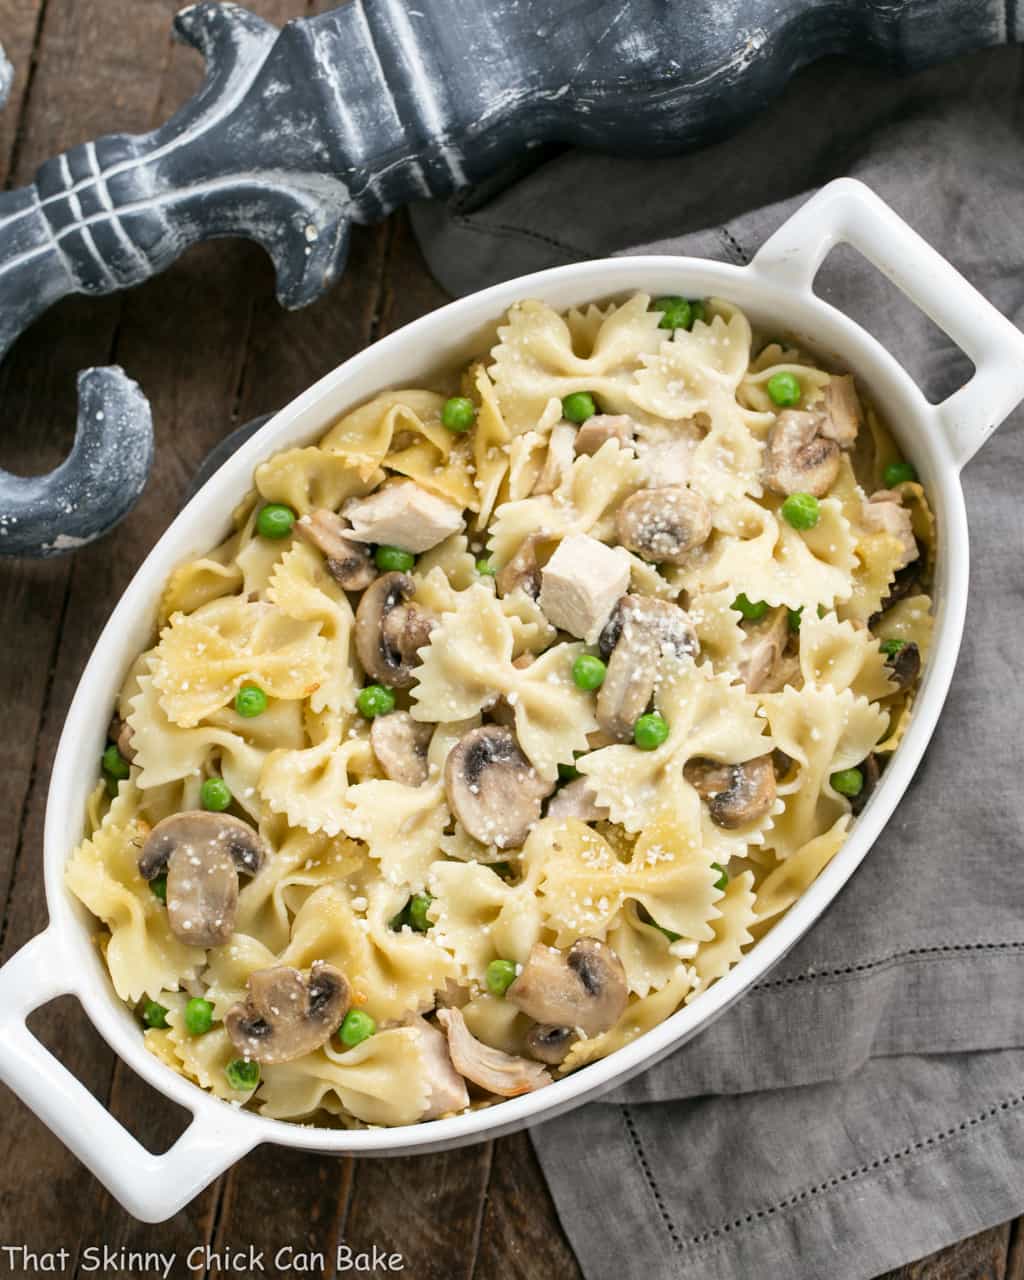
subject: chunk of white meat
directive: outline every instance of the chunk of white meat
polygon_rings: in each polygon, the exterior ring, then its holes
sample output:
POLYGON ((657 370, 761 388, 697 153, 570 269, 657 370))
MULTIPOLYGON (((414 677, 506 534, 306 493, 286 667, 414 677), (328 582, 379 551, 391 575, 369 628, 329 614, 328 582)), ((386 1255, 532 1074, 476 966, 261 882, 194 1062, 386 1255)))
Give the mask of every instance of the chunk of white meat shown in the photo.
POLYGON ((574 780, 558 790, 549 802, 546 817, 558 820, 575 819, 584 822, 606 821, 610 816, 609 810, 598 802, 588 778, 582 777, 574 780))
POLYGON ((573 460, 576 429, 570 422, 560 422, 553 427, 548 442, 548 447, 544 466, 533 487, 532 493, 536 495, 552 493, 560 486, 568 474, 573 460))
POLYGON ((564 539, 541 572, 540 608, 552 625, 590 643, 596 641, 619 598, 625 593, 630 577, 630 561, 622 549, 613 549, 585 534, 572 534, 564 539))
POLYGON ((353 526, 347 535, 352 540, 395 547, 416 554, 429 550, 463 527, 463 513, 455 504, 431 493, 412 481, 403 481, 383 488, 366 497, 349 499, 342 508, 342 513, 353 526))
POLYGON ((549 1073, 539 1062, 511 1055, 482 1043, 471 1034, 459 1009, 447 1008, 438 1011, 437 1018, 447 1032, 449 1053, 456 1070, 464 1077, 488 1092, 503 1097, 515 1097, 538 1089, 553 1082, 549 1073))
POLYGON ((911 512, 902 505, 899 493, 891 490, 879 490, 862 505, 862 522, 869 532, 890 534, 900 543, 900 556, 894 566, 896 570, 902 569, 919 556, 919 550, 913 530, 911 512))
POLYGON ((429 1091, 427 1106, 420 1119, 429 1120, 464 1110, 470 1102, 465 1080, 454 1067, 445 1035, 419 1016, 409 1018, 408 1026, 417 1036, 422 1054, 422 1060, 426 1083, 429 1091))
POLYGON ((615 439, 623 446, 633 443, 636 432, 636 423, 627 415, 596 414, 588 418, 574 433, 574 447, 576 455, 594 455, 610 439, 615 439))
POLYGON ((815 408, 821 415, 819 433, 839 444, 846 451, 853 447, 863 418, 863 413, 852 375, 832 375, 824 390, 823 400, 815 408))

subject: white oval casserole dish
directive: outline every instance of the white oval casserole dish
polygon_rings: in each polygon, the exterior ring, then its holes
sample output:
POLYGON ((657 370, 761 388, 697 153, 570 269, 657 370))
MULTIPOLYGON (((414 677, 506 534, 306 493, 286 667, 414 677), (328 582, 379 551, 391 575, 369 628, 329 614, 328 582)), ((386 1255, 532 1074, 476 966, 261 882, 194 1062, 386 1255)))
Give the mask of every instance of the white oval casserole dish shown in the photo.
POLYGON ((1024 396, 1024 337, 866 187, 845 178, 826 187, 773 235, 747 267, 668 256, 627 257, 572 265, 513 280, 446 306, 382 340, 336 369, 286 407, 224 464, 175 520, 142 565, 101 634, 69 710, 53 767, 46 815, 44 865, 50 924, 0 971, 0 1076, 140 1220, 168 1218, 249 1149, 267 1142, 331 1154, 395 1155, 443 1149, 494 1137, 578 1106, 648 1067, 696 1034, 769 970, 817 919, 858 865, 895 808, 934 729, 954 669, 965 616, 968 570, 967 526, 958 471, 1024 396), (116 693, 135 655, 148 644, 163 583, 173 568, 224 537, 227 514, 251 486, 254 466, 279 450, 314 440, 344 411, 400 380, 403 386, 470 356, 510 303, 537 297, 558 309, 635 291, 725 297, 745 310, 754 324, 769 324, 834 355, 859 376, 917 468, 937 517, 936 632, 912 723, 879 787, 842 849, 806 893, 740 963, 696 1001, 626 1047, 535 1093, 470 1113, 411 1126, 348 1131, 275 1121, 237 1108, 200 1090, 149 1054, 130 1010, 117 998, 92 939, 93 923, 65 889, 62 873, 77 839, 116 693), (898 363, 870 335, 813 293, 813 279, 828 252, 839 242, 853 245, 936 322, 972 359, 976 371, 968 383, 943 403, 932 406, 898 363), (146 1151, 28 1031, 24 1020, 35 1008, 64 993, 74 993, 112 1049, 149 1084, 194 1114, 190 1126, 170 1150, 158 1157, 146 1151))

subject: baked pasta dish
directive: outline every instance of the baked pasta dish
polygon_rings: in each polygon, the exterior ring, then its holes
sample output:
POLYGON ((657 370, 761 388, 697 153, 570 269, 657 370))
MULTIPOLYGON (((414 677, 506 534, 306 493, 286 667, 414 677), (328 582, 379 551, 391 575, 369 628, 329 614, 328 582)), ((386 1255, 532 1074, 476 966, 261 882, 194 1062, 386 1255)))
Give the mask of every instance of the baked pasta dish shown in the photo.
POLYGON ((157 1058, 204 1089, 270 1117, 344 1126, 414 1124, 538 1089, 637 1038, 723 977, 802 894, 840 848, 906 728, 930 636, 934 523, 917 475, 852 377, 753 327, 727 300, 635 297, 560 313, 535 300, 511 307, 487 355, 430 387, 386 391, 338 419, 315 445, 287 448, 261 464, 223 542, 170 575, 149 647, 132 666, 118 699, 83 841, 68 861, 66 884, 91 913, 109 977, 157 1058))

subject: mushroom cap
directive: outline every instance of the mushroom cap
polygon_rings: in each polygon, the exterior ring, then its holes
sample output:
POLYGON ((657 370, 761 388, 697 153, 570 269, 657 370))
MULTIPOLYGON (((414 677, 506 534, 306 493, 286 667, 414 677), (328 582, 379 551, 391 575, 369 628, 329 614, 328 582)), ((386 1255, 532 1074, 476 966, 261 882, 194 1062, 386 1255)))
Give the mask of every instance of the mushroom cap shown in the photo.
POLYGON ((578 1034, 573 1028, 546 1024, 534 1024, 527 1033, 525 1039, 529 1053, 534 1058, 550 1065, 558 1065, 563 1061, 578 1038, 578 1034))
POLYGON ((851 811, 855 817, 862 812, 871 796, 876 788, 881 776, 881 770, 878 756, 872 751, 858 767, 864 780, 862 788, 858 795, 850 798, 851 811))
POLYGON ((790 639, 788 608, 780 606, 755 623, 744 625, 745 638, 739 671, 748 692, 756 693, 771 684, 790 639))
POLYGON ((369 547, 346 536, 350 526, 338 513, 324 508, 317 508, 295 525, 297 533, 324 554, 328 572, 345 590, 360 591, 369 586, 377 577, 377 570, 369 547))
POLYGON ((138 868, 144 879, 151 880, 167 872, 166 903, 169 926, 175 937, 186 944, 206 949, 224 944, 233 933, 237 911, 239 871, 255 876, 265 862, 266 848, 258 833, 246 823, 228 814, 192 809, 168 816, 152 828, 140 853, 138 868))
POLYGON ((910 688, 918 679, 921 669, 921 654, 917 642, 907 642, 897 653, 886 659, 887 675, 900 691, 910 688))
POLYGON ((136 754, 133 745, 133 728, 115 711, 108 730, 108 738, 115 743, 122 757, 129 763, 133 762, 136 754))
POLYGON ((387 778, 411 787, 419 786, 428 779, 427 753, 433 734, 434 725, 415 721, 408 711, 395 711, 386 715, 374 717, 369 733, 371 747, 387 778))
POLYGON ((233 1044, 245 1058, 269 1065, 292 1061, 313 1051, 325 1043, 340 1025, 350 1005, 349 985, 342 971, 325 962, 316 960, 307 974, 285 965, 256 971, 248 977, 246 1000, 233 1005, 225 1015, 224 1026, 233 1044))
POLYGON ((799 492, 809 493, 819 498, 828 493, 838 477, 841 452, 839 443, 820 434, 821 419, 817 414, 805 411, 787 410, 779 414, 772 429, 766 446, 764 483, 772 490, 785 496, 799 492))
POLYGON ((699 651, 699 640, 690 618, 678 605, 652 597, 628 595, 621 598, 599 640, 600 652, 608 654, 606 675, 598 693, 596 708, 597 720, 602 729, 617 741, 630 741, 636 720, 645 712, 650 702, 664 658, 693 656, 699 651))
POLYGON ((470 836, 482 843, 502 849, 515 848, 524 842, 533 824, 540 818, 542 802, 555 786, 541 779, 522 751, 512 730, 501 725, 485 725, 467 732, 449 753, 445 764, 444 781, 449 806, 470 836))
POLYGON ((625 1010, 628 1000, 628 984, 623 966, 615 952, 605 943, 592 938, 580 938, 566 952, 539 943, 535 944, 521 973, 507 990, 505 998, 536 1022, 551 1027, 567 1027, 592 1037, 612 1027, 625 1010))
POLYGON ((173 850, 167 864, 166 904, 169 927, 176 938, 191 945, 205 949, 221 946, 228 941, 234 931, 239 893, 238 874, 234 860, 226 849, 211 845, 195 852, 182 845, 173 850))
POLYGON ((520 587, 533 601, 539 599, 542 584, 541 567, 538 556, 538 545, 545 540, 544 535, 532 534, 523 540, 515 554, 496 575, 495 584, 499 596, 504 597, 520 587))
POLYGON ((734 764, 722 763, 696 756, 685 764, 683 772, 684 777, 708 803, 710 816, 717 825, 727 829, 737 829, 757 820, 767 813, 776 799, 776 775, 772 753, 768 753, 742 763, 734 764))
POLYGON ((415 592, 416 584, 411 576, 397 571, 379 576, 363 593, 356 611, 355 644, 358 658, 367 674, 381 683, 393 688, 409 688, 414 682, 413 668, 418 664, 418 650, 426 645, 435 622, 433 615, 415 604, 407 604, 415 592))
POLYGON ((707 503, 698 493, 683 485, 669 485, 661 487, 638 490, 622 504, 616 516, 616 527, 619 543, 650 562, 680 565, 686 563, 692 551, 705 542, 712 532, 711 514, 707 503))
POLYGON ((453 1065, 459 1074, 486 1091, 501 1097, 515 1097, 552 1083, 549 1073, 534 1060, 511 1055, 485 1044, 474 1037, 468 1028, 461 1010, 450 1007, 438 1011, 437 1018, 447 1033, 449 1051, 453 1065))

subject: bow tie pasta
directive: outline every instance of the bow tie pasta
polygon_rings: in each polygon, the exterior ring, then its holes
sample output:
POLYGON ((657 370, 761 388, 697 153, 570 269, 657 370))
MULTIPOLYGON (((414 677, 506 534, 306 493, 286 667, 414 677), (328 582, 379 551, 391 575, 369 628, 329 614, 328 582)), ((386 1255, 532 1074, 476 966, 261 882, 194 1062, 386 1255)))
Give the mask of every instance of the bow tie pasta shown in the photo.
POLYGON ((346 413, 322 435, 263 461, 223 543, 173 571, 160 600, 157 629, 120 691, 82 841, 68 862, 66 885, 101 924, 97 937, 116 993, 137 1012, 150 1051, 202 1089, 275 1118, 342 1126, 415 1124, 532 1091, 627 1044, 696 999, 745 957, 838 852, 904 734, 930 640, 935 527, 921 483, 851 376, 755 330, 732 303, 639 294, 562 313, 528 299, 509 310, 492 350, 429 388, 388 391, 346 413))

